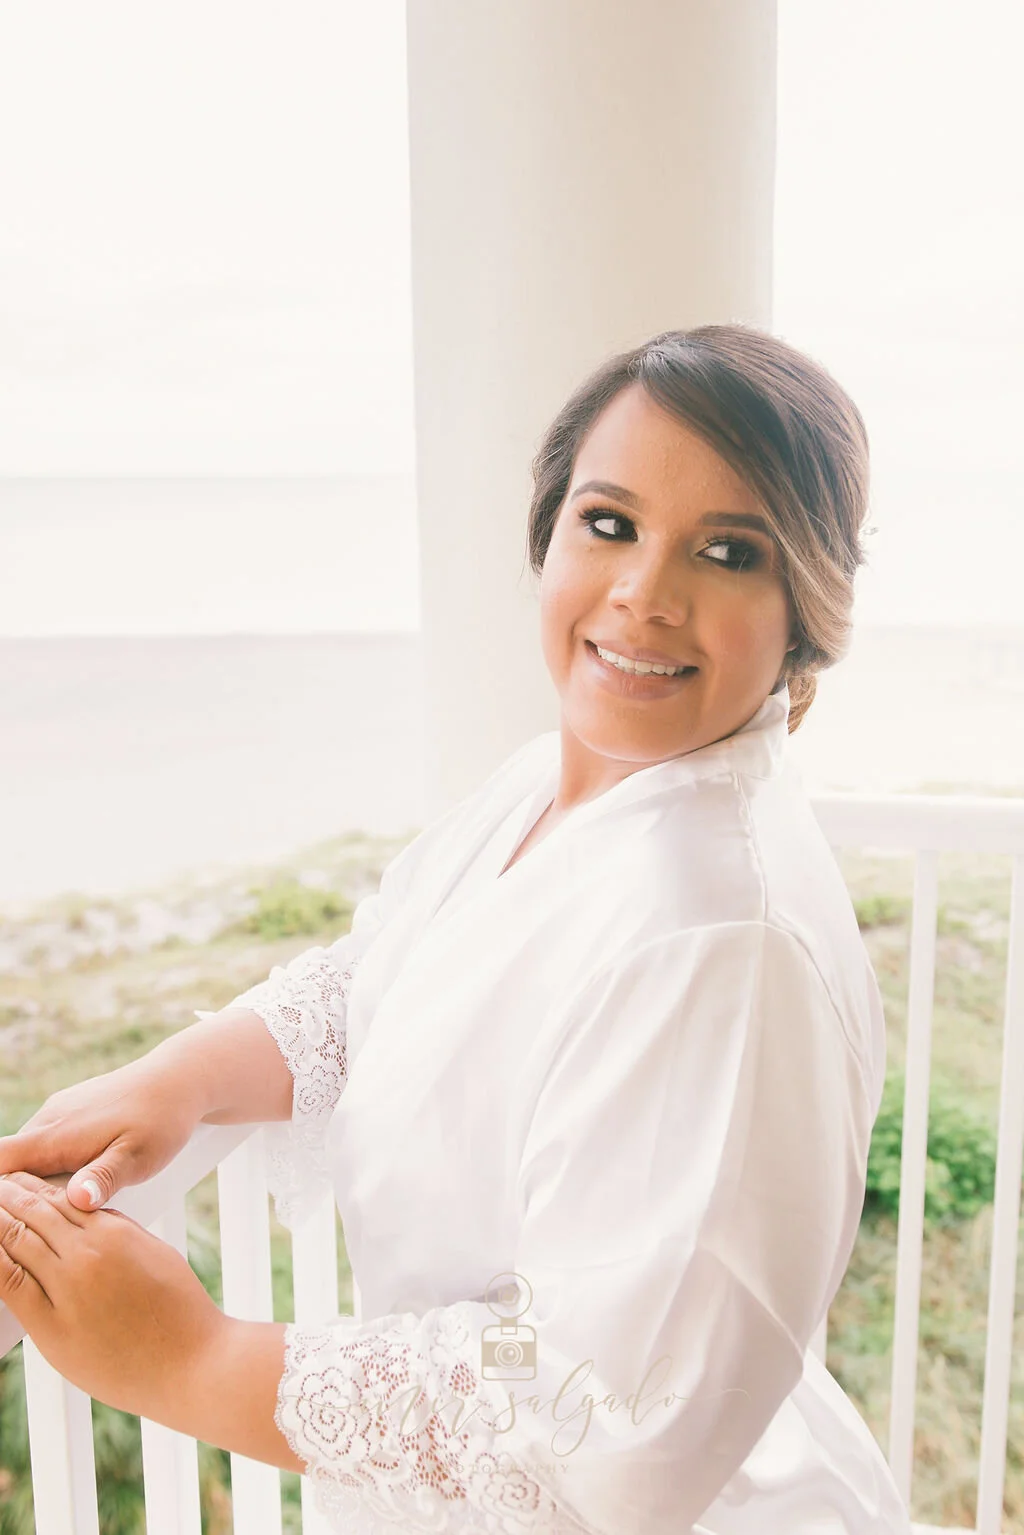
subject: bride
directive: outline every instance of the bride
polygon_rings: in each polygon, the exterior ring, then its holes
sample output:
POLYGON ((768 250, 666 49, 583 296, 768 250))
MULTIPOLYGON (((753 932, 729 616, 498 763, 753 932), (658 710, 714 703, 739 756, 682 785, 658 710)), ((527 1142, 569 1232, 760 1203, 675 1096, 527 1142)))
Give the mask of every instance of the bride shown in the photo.
POLYGON ((526 545, 539 583, 540 644, 562 706, 558 728, 526 742, 480 787, 404 847, 336 942, 312 948, 130 1066, 54 1096, 0 1152, 0 1295, 64 1374, 206 1441, 310 1475, 332 1529, 608 1535, 908 1535, 910 1523, 879 1445, 809 1344, 840 1285, 856 1238, 887 1053, 881 997, 843 880, 786 747, 814 700, 817 674, 846 653, 868 490, 868 443, 859 411, 824 368, 776 337, 735 324, 664 333, 604 364, 572 394, 548 429, 536 457, 526 545), (186 1277, 168 1262, 132 1284, 127 1237, 116 1250, 104 1201, 167 1162, 198 1122, 263 1121, 279 1217, 294 1227, 329 1186, 337 1200, 358 1295, 357 1312, 308 1326, 214 1320, 190 1332, 186 1277), (161 1348, 129 1372, 123 1351, 107 1377, 61 1313, 59 1268, 14 1233, 58 1222, 69 1255, 88 1235, 102 1255, 87 1272, 158 1318, 190 1370, 160 1390, 161 1348), (67 1194, 54 1193, 37 1175, 72 1166, 67 1194))

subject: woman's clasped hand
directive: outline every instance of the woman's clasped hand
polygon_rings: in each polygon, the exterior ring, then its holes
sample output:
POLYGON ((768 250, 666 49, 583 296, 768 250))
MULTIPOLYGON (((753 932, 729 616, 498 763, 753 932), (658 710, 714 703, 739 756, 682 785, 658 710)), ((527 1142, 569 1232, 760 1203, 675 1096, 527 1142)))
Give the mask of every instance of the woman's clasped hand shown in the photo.
POLYGON ((67 1189, 69 1203, 82 1211, 107 1202, 122 1186, 140 1184, 168 1165, 188 1142, 203 1113, 180 1068, 173 1066, 158 1049, 145 1057, 54 1092, 14 1135, 0 1137, 0 1177, 22 1171, 40 1176, 70 1172, 67 1189))
POLYGON ((88 1394, 122 1410, 168 1422, 166 1406, 183 1402, 182 1389, 199 1354, 214 1343, 225 1320, 184 1257, 123 1212, 101 1208, 121 1187, 141 1183, 170 1163, 191 1137, 203 1111, 180 1064, 158 1049, 150 1055, 53 1093, 15 1134, 0 1138, 0 1298, 54 1369, 88 1394), (47 1176, 71 1173, 65 1188, 47 1176))
POLYGON ((225 1320, 182 1254, 121 1212, 102 1209, 84 1213, 69 1202, 66 1192, 29 1173, 18 1172, 0 1177, 0 1300, 12 1311, 50 1365, 87 1394, 123 1411, 165 1422, 188 1398, 190 1377, 219 1344, 225 1320))

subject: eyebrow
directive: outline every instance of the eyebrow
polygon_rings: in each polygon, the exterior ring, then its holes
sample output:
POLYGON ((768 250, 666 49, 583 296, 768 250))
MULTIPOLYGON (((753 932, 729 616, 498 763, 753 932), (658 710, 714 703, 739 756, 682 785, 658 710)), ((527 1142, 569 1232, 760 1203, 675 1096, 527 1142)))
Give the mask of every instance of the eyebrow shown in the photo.
MULTIPOLYGON (((724 511, 708 511, 697 519, 697 526, 720 525, 749 528, 771 537, 771 531, 763 518, 756 514, 724 511)), ((592 480, 584 483, 575 490, 569 500, 573 500, 587 492, 610 496, 622 502, 634 510, 640 510, 641 500, 635 493, 613 483, 601 480, 592 480)))

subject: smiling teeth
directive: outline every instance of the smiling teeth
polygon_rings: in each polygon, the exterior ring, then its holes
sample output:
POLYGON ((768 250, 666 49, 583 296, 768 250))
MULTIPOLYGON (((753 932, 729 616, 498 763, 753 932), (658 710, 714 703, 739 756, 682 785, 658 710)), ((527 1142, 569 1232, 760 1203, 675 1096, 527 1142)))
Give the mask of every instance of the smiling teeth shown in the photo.
POLYGON ((681 675, 692 668, 682 666, 674 668, 643 662, 635 662, 595 645, 595 649, 601 658, 625 672, 641 675, 651 674, 676 676, 681 675))

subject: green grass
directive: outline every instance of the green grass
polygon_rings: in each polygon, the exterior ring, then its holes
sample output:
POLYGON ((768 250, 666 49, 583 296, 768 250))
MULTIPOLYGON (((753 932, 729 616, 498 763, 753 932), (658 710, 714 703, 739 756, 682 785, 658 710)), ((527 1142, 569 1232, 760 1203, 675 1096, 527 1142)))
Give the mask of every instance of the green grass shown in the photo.
MULTIPOLYGON (((225 919, 200 942, 173 937, 141 953, 122 948, 0 981, 0 1133, 10 1133, 55 1089, 135 1058, 194 1019, 194 1008, 215 1009, 314 942, 327 942, 348 928, 353 905, 403 840, 346 839, 308 849, 289 863, 251 871, 202 897, 223 903, 225 919)), ((912 1515, 919 1522, 970 1527, 974 1524, 992 1210, 988 1203, 970 1218, 927 1224, 924 1246, 912 1515)), ((998 1107, 1009 907, 1010 858, 941 855, 932 1080, 956 1094, 964 1109, 995 1127, 998 1107)), ((885 1449, 888 1436, 896 1235, 892 1215, 866 1209, 849 1267, 829 1317, 828 1365, 885 1449)), ((914 870, 910 859, 842 853, 839 858, 884 997, 888 1035, 888 1075, 901 1074, 905 1064, 909 925, 914 870)), ((143 1530, 139 1420, 93 1404, 104 1535, 132 1535, 143 1530)), ((32 1523, 19 1348, 0 1365, 0 1535, 25 1535, 32 1523)), ((1004 1535, 1024 1535, 1024 1268, 1019 1264, 1004 1520, 1004 1535)), ((190 1260, 218 1304, 221 1297, 215 1173, 192 1190, 187 1203, 190 1260)), ((231 1530, 227 1454, 206 1445, 199 1447, 204 1535, 231 1530)), ((103 907, 108 921, 127 919, 129 902, 96 902, 75 894, 47 907, 48 919, 79 938, 90 931, 90 911, 103 907)), ((290 1320, 292 1299, 288 1236, 270 1214, 275 1320, 290 1320)), ((282 1471, 286 1532, 297 1529, 299 1477, 282 1471)), ((351 1275, 339 1240, 341 1309, 351 1307, 351 1275)), ((177 892, 173 898, 186 905, 197 893, 177 892)), ((49 937, 38 944, 45 961, 49 937)))

